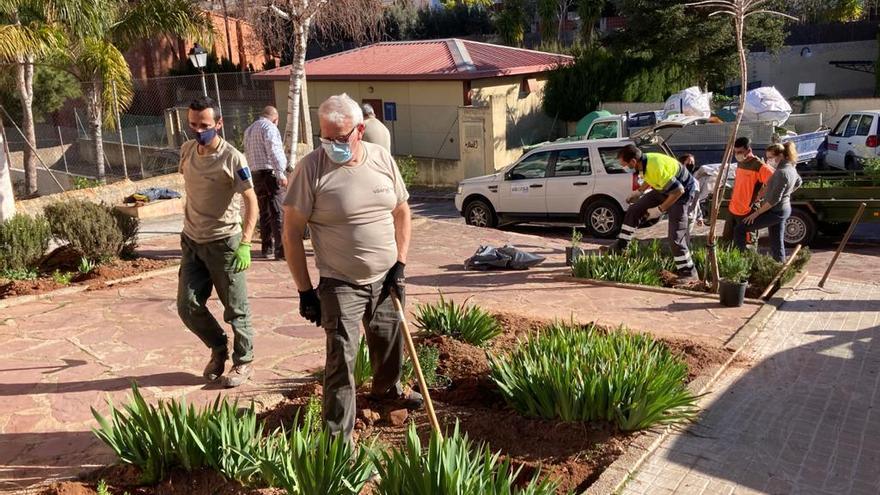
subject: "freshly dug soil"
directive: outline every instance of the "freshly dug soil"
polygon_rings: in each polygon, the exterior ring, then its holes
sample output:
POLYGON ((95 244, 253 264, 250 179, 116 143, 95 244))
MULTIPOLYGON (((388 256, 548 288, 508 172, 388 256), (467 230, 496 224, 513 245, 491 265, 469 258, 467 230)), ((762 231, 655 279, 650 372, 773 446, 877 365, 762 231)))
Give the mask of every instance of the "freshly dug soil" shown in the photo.
MULTIPOLYGON (((452 380, 448 388, 430 391, 440 423, 449 431, 458 419, 461 428, 475 443, 487 443, 492 451, 500 451, 517 467, 522 467, 521 478, 524 483, 537 473, 551 477, 559 483, 560 493, 571 491, 580 492, 589 487, 640 433, 624 434, 608 423, 587 423, 525 418, 509 408, 488 377, 489 369, 486 353, 505 353, 515 348, 518 342, 544 326, 549 322, 510 314, 497 314, 497 318, 505 331, 484 349, 475 347, 444 336, 430 336, 421 339, 421 343, 435 346, 440 350, 438 372, 452 380)), ((127 490, 133 495, 219 494, 224 495, 255 494, 274 494, 280 491, 246 489, 235 483, 226 481, 216 473, 202 472, 190 474, 175 471, 168 481, 154 487, 137 487, 137 470, 133 468, 112 467, 89 474, 84 483, 70 482, 54 485, 45 495, 92 494, 97 480, 104 479, 114 487, 113 494, 127 490)), ((357 416, 354 441, 375 440, 389 447, 403 445, 409 422, 414 423, 423 441, 430 435, 430 427, 425 411, 410 412, 405 421, 393 424, 391 413, 396 407, 371 401, 365 388, 357 396, 357 416)), ((296 386, 282 403, 260 414, 267 433, 281 426, 290 427, 296 417, 302 418, 310 397, 322 395, 322 386, 316 381, 296 386)), ((665 344, 688 364, 690 380, 725 361, 730 355, 729 351, 709 348, 692 341, 664 340, 665 344)), ((363 493, 373 493, 368 484, 363 493)))
POLYGON ((70 286, 79 285, 87 285, 92 289, 97 289, 105 287, 105 282, 128 277, 170 266, 174 262, 169 260, 157 260, 145 258, 139 258, 132 260, 125 260, 117 259, 101 265, 86 275, 78 274, 71 279, 71 283, 66 286, 55 281, 50 274, 41 274, 36 280, 17 280, 0 282, 0 299, 26 295, 42 294, 70 286))

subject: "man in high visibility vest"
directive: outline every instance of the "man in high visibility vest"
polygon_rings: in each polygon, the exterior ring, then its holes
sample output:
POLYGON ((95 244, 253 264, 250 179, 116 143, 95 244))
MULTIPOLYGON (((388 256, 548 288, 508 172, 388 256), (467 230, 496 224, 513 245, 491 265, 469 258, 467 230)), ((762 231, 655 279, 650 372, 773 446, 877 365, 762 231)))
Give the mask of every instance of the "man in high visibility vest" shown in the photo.
POLYGON ((642 220, 659 219, 664 213, 668 214, 668 240, 674 256, 677 274, 681 282, 695 279, 697 275, 689 247, 688 215, 692 202, 696 200, 696 183, 690 172, 675 158, 659 153, 644 153, 634 145, 627 145, 618 152, 617 158, 622 166, 639 174, 643 178, 643 183, 638 190, 631 195, 628 201, 631 205, 627 212, 617 241, 609 249, 610 253, 624 251, 642 220))

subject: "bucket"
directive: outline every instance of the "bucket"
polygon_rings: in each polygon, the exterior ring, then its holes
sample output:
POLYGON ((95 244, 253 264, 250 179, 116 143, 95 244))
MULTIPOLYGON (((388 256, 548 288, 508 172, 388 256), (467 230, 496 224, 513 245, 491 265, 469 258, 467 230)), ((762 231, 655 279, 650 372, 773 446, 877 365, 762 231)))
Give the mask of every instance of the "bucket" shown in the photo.
POLYGON ((739 283, 721 279, 719 287, 720 304, 727 307, 739 307, 743 305, 745 297, 745 293, 747 288, 747 282, 739 283))

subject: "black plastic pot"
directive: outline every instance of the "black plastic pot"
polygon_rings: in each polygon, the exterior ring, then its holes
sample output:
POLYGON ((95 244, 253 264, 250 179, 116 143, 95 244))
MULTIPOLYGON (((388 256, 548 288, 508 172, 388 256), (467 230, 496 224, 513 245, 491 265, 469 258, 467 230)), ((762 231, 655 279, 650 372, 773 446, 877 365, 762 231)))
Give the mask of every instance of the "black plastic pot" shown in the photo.
POLYGON ((572 247, 570 246, 565 248, 565 260, 566 266, 572 266, 575 260, 585 255, 585 249, 578 247, 572 247))
POLYGON ((743 305, 748 284, 747 282, 734 282, 727 280, 721 280, 719 286, 720 303, 724 306, 729 307, 739 307, 743 305))

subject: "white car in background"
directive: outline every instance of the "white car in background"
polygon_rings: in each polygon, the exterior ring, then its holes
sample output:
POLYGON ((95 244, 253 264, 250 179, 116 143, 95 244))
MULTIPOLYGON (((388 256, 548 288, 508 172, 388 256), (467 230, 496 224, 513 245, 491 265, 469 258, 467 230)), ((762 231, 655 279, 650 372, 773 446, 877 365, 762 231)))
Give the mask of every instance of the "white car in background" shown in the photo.
POLYGON ((826 139, 826 149, 824 156, 820 158, 820 166, 837 168, 847 170, 855 170, 859 168, 860 162, 866 159, 880 157, 880 110, 870 110, 849 113, 844 115, 826 139))
POLYGON ((618 150, 634 141, 616 138, 549 143, 527 152, 517 161, 495 174, 467 179, 459 183, 455 201, 456 207, 470 226, 493 227, 506 223, 535 222, 570 222, 583 223, 590 234, 600 238, 613 238, 619 233, 627 206, 626 200, 638 186, 638 177, 621 167, 616 156, 618 150))

